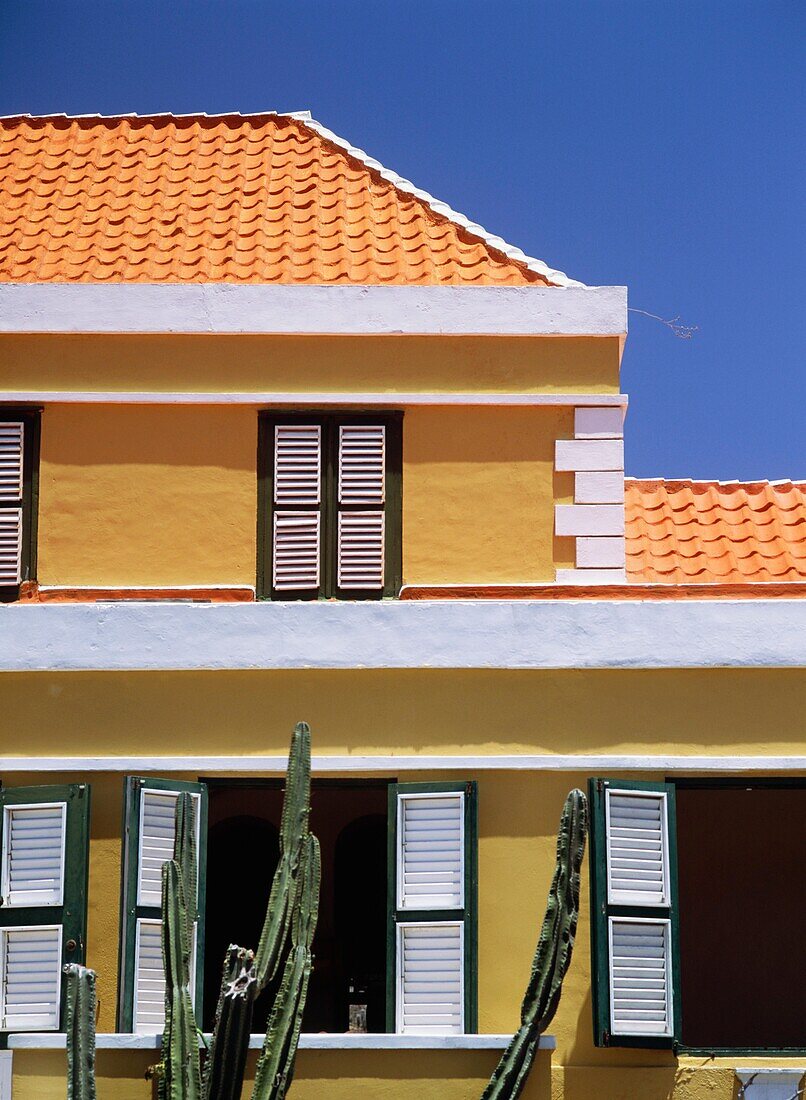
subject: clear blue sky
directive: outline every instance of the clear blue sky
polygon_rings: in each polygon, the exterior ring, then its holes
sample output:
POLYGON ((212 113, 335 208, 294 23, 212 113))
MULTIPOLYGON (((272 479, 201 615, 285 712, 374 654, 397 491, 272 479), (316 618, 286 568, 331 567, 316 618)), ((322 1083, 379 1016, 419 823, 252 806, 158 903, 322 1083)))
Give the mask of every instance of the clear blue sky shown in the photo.
POLYGON ((632 399, 626 428, 628 473, 730 479, 806 477, 804 150, 804 41, 806 6, 798 0, 607 0, 553 3, 546 0, 353 0, 275 3, 270 0, 95 0, 0 0, 0 114, 310 110, 322 123, 507 240, 588 284, 628 284, 632 306, 699 326, 691 341, 677 339, 665 326, 633 313, 623 368, 623 387, 632 399))

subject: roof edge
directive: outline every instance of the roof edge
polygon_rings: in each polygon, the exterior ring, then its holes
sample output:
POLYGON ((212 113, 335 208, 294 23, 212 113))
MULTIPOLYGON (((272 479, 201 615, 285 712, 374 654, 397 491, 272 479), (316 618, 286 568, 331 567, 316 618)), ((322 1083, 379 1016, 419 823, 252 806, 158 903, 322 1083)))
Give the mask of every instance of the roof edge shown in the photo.
POLYGON ((307 109, 287 112, 269 111, 253 112, 246 114, 239 112, 196 112, 181 114, 162 112, 139 114, 135 112, 110 115, 95 114, 73 115, 58 113, 44 115, 18 114, 0 116, 0 122, 21 119, 109 120, 120 119, 208 119, 212 120, 230 118, 253 119, 270 117, 291 119, 300 123, 362 164, 403 193, 410 194, 423 203, 434 213, 452 222, 481 241, 488 247, 546 279, 555 288, 585 288, 587 284, 572 279, 563 272, 550 267, 543 261, 528 255, 521 249, 511 244, 414 184, 315 120, 307 109))

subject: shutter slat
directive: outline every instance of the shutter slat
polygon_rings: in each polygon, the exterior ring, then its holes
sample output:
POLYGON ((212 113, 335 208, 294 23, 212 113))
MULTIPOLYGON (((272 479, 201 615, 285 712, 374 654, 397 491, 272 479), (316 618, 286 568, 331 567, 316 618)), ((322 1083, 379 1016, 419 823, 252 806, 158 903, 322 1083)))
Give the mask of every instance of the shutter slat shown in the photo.
MULTIPOLYGON (((162 925, 159 919, 137 919, 135 945, 135 972, 133 1017, 133 1029, 136 1034, 149 1034, 162 1031, 164 1024, 165 974, 162 947, 162 925)), ((190 986, 191 1000, 195 1001, 195 971, 197 926, 194 922, 192 951, 190 957, 190 986)))
MULTIPOLYGON (((178 793, 174 791, 161 791, 144 789, 141 796, 138 855, 138 876, 137 905, 159 907, 161 903, 162 887, 162 867, 165 862, 172 859, 175 835, 175 816, 178 793)), ((196 815, 197 841, 198 840, 200 797, 194 793, 192 797, 196 815)))
POLYGON ((432 909, 461 908, 464 904, 464 796, 462 792, 449 795, 399 795, 399 863, 398 908, 403 909, 427 908, 432 909))
POLYGON ((62 926, 14 927, 0 930, 0 1029, 9 1031, 54 1030, 58 1028, 61 987, 61 958, 62 926))
POLYGON ((321 520, 319 512, 275 512, 273 534, 273 587, 277 590, 307 590, 318 589, 320 582, 320 552, 321 520))
POLYGON ((340 504, 383 504, 385 497, 384 477, 386 432, 384 425, 341 425, 339 429, 338 496, 340 504))
POLYGON ((384 560, 385 518, 383 512, 340 512, 338 518, 338 587, 349 590, 382 589, 384 581, 384 560))
POLYGON ((275 425, 274 477, 274 502, 279 505, 292 504, 312 505, 321 503, 321 425, 275 425))
POLYGON ((668 1035, 672 1034, 670 935, 670 922, 666 920, 616 918, 610 917, 609 923, 611 975, 610 982, 611 1014, 611 1030, 614 1035, 668 1035))
POLYGON ((0 502, 20 502, 23 495, 23 463, 25 426, 23 422, 0 422, 0 502))
POLYGON ((22 508, 0 508, 0 585, 18 585, 21 581, 22 547, 22 508))
POLYGON ((608 789, 606 793, 607 853, 607 869, 608 899, 611 904, 637 904, 649 906, 668 906, 668 840, 666 796, 662 793, 630 792, 608 789))
POLYGON ((66 815, 66 803, 58 803, 53 805, 7 806, 4 811, 3 891, 5 906, 57 906, 62 904, 64 884, 64 858, 66 815))
POLYGON ((398 1027, 401 1032, 412 1034, 460 1034, 464 1028, 463 998, 463 928, 461 924, 403 924, 398 925, 399 994, 398 1027))

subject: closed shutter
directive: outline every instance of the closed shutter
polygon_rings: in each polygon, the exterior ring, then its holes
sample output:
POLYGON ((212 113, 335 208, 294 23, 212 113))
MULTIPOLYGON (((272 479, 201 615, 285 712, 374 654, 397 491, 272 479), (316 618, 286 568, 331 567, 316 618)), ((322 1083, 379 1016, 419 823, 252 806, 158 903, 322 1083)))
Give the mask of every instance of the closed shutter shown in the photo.
POLYGON ((680 1033, 680 1014, 675 992, 679 987, 674 852, 674 789, 671 785, 605 780, 591 782, 592 825, 591 846, 591 873, 593 916, 595 1030, 597 1045, 670 1046, 680 1033))
POLYGON ((310 599, 320 597, 351 599, 377 599, 398 594, 401 582, 401 478, 402 454, 401 415, 387 412, 380 414, 265 414, 261 416, 259 437, 258 594, 276 599, 310 599))
POLYGON ((390 842, 393 855, 389 896, 390 944, 394 944, 390 967, 388 1029, 405 1034, 459 1034, 476 1030, 476 927, 477 857, 476 796, 475 783, 442 785, 392 784, 390 790, 390 842))
POLYGON ((61 971, 64 963, 84 963, 86 921, 90 792, 87 785, 11 788, 0 791, 0 890, 3 896, 0 911, 0 1031, 58 1030, 61 1025, 62 1003, 61 971))
POLYGON ((22 577, 23 509, 24 479, 23 475, 26 426, 24 421, 0 421, 0 586, 20 584, 22 577))
POLYGON ((141 1033, 161 1032, 164 1024, 164 998, 165 984, 161 942, 161 897, 162 865, 173 857, 176 803, 179 792, 188 791, 193 797, 196 821, 197 853, 197 898, 189 903, 194 906, 194 949, 191 956, 191 994, 200 1020, 203 963, 207 814, 207 793, 204 784, 130 777, 125 784, 125 832, 123 840, 122 878, 123 914, 121 929, 118 1023, 118 1031, 141 1033))

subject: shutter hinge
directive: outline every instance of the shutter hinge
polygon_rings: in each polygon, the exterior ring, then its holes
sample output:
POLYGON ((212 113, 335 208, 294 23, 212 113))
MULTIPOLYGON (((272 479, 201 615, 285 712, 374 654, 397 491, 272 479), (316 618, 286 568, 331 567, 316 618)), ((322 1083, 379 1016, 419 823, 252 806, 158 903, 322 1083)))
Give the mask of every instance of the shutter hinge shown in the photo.
POLYGON ((608 1046, 610 1045, 610 1034, 608 1030, 603 1030, 602 1037, 603 1045, 608 1046))
POLYGON ((596 780, 596 788, 598 793, 601 794, 604 788, 604 781, 600 778, 596 780))

